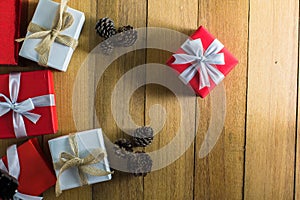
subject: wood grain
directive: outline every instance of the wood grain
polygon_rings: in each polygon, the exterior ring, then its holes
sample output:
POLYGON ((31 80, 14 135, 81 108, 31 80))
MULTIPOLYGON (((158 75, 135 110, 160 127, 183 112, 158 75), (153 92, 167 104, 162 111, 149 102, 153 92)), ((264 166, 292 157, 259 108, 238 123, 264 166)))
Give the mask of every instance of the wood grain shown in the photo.
MULTIPOLYGON (((65 191, 58 199, 134 200, 195 199, 300 199, 300 141, 299 132, 300 122, 299 118, 300 108, 299 87, 299 0, 279 0, 275 1, 243 0, 238 1, 230 0, 221 1, 215 0, 118 0, 71 0, 67 5, 85 13, 86 21, 76 50, 66 73, 52 70, 54 74, 59 127, 59 134, 38 137, 49 159, 48 140, 77 130, 75 122, 79 120, 83 124, 80 129, 94 128, 98 122, 107 136, 112 142, 121 137, 128 137, 115 122, 111 109, 111 96, 115 86, 122 76, 139 65, 146 63, 165 63, 172 53, 160 50, 146 49, 131 52, 116 59, 107 69, 97 84, 97 76, 91 68, 83 72, 84 79, 94 83, 94 87, 85 87, 76 97, 82 102, 86 102, 90 92, 96 90, 93 105, 88 104, 84 105, 87 111, 82 113, 81 117, 74 119, 73 111, 80 110, 78 105, 72 108, 73 86, 82 64, 90 53, 102 40, 95 32, 94 27, 98 19, 107 16, 113 19, 118 27, 129 24, 135 27, 164 27, 189 35, 202 24, 225 45, 239 60, 239 64, 224 80, 226 95, 226 115, 224 128, 216 145, 207 157, 199 159, 199 151, 212 118, 212 110, 215 106, 210 96, 204 99, 187 97, 195 100, 186 107, 190 110, 189 121, 196 120, 195 124, 199 123, 198 129, 191 127, 186 129, 198 134, 191 146, 179 159, 162 169, 152 172, 144 178, 136 178, 129 174, 116 171, 111 181, 65 191), (90 107, 95 107, 96 113, 92 122, 86 119, 90 107)), ((136 124, 140 126, 151 123, 151 117, 161 119, 164 112, 148 113, 152 105, 159 104, 164 108, 167 114, 163 129, 156 134, 153 144, 145 149, 148 152, 154 152, 166 146, 175 138, 180 127, 182 113, 180 103, 175 94, 165 87, 155 84, 150 84, 136 90, 130 99, 130 114, 136 124)), ((0 66, 0 74, 16 71, 27 71, 45 69, 34 62, 21 58, 18 67, 0 66)), ((22 25, 23 35, 35 10, 38 0, 22 0, 22 25)), ((15 143, 20 144, 27 139, 0 140, 0 155, 4 155, 8 146, 15 143)), ((171 41, 173 36, 165 34, 155 42, 166 44, 171 41)), ((54 187, 43 193, 44 199, 55 199, 54 187)), ((97 54, 90 61, 97 65, 101 64, 101 60, 97 59, 97 54)), ((142 75, 146 80, 150 79, 149 68, 145 68, 146 73, 142 75)), ((178 41, 174 41, 175 49, 180 46, 178 41)), ((128 93, 129 87, 124 87, 124 94, 128 93)), ((162 160, 170 155, 161 155, 162 160)), ((147 38, 147 34, 138 36, 147 38)), ((128 113, 119 113, 124 117, 128 113)), ((157 70, 157 77, 162 74, 157 70)), ((182 142, 187 138, 182 137, 182 142)))
MULTIPOLYGON (((145 50, 132 52, 120 57, 113 63, 109 67, 105 72, 98 84, 95 103, 97 112, 97 118, 102 129, 113 143, 117 138, 127 137, 116 124, 111 112, 111 96, 114 88, 117 82, 121 77, 122 75, 136 66, 145 63, 145 50)), ((135 27, 144 27, 146 24, 146 8, 147 2, 143 0, 110 0, 106 1, 98 1, 97 19, 108 16, 114 20, 116 27, 127 25, 129 24, 135 27)), ((93 187, 93 198, 96 199, 143 199, 143 179, 133 177, 132 175, 116 171, 113 177, 113 181, 98 184, 93 187)), ((130 113, 132 117, 138 125, 143 126, 144 124, 144 87, 135 92, 131 99, 130 113)), ((128 114, 120 112, 120 116, 128 114)), ((126 102, 119 102, 117 103, 122 105, 126 102)), ((126 88, 124 88, 124 93, 126 94, 126 88)), ((141 34, 139 37, 143 37, 141 34)))
POLYGON ((245 199, 293 199, 295 164, 295 148, 297 89, 297 76, 298 46, 296 42, 298 38, 298 32, 299 2, 295 0, 270 2, 250 1, 250 7, 249 36, 249 65, 248 82, 247 105, 247 115, 245 179, 245 199), (284 23, 284 29, 280 28, 284 23))
MULTIPOLYGON (((85 13, 86 20, 82 31, 79 40, 79 45, 74 53, 66 73, 55 71, 54 76, 56 99, 59 127, 59 133, 55 135, 50 135, 44 136, 44 149, 48 150, 48 140, 58 136, 68 134, 74 132, 77 130, 74 123, 72 109, 72 101, 73 89, 74 81, 81 63, 84 61, 89 52, 94 46, 95 36, 93 27, 96 16, 96 1, 92 0, 88 1, 69 1, 68 6, 81 11, 85 13)), ((64 191, 62 195, 58 199, 92 199, 92 186, 86 186, 81 188, 64 191)), ((55 199, 54 186, 52 189, 47 191, 44 195, 46 197, 43 199, 55 199)), ((86 98, 83 95, 82 98, 86 98)), ((81 120, 84 120, 83 116, 81 120)))
MULTIPOLYGON (((194 144, 192 144, 190 148, 180 158, 170 165, 160 170, 153 172, 145 177, 144 190, 144 199, 148 200, 153 199, 193 199, 194 154, 194 144)), ((166 0, 164 1, 148 0, 148 27, 163 27, 182 32, 188 35, 197 28, 197 24, 198 2, 195 0, 166 0)), ((163 128, 155 137, 153 144, 146 148, 149 152, 160 149, 168 144, 175 136, 178 131, 181 124, 181 120, 182 112, 188 112, 185 110, 180 110, 180 105, 171 91, 161 86, 155 85, 147 85, 146 94, 146 113, 148 113, 150 107, 154 104, 158 104, 165 108, 167 115, 167 120, 163 128)), ((171 54, 152 50, 154 51, 147 51, 147 63, 160 63, 164 64, 171 54)), ((193 110, 189 116, 191 120, 195 120, 195 99, 193 103, 187 106, 193 110)), ((167 33, 164 38, 156 38, 160 42, 167 41, 169 36, 167 33)), ((155 113, 155 118, 160 118, 163 113, 155 113)), ((146 123, 150 124, 150 118, 148 114, 146 118, 146 123)), ((161 159, 168 159, 162 155, 161 155, 161 159)), ((158 76, 162 72, 157 72, 158 76)), ((194 127, 191 131, 195 132, 194 127)))
MULTIPOLYGON (((200 110, 199 125, 196 148, 195 157, 196 162, 195 167, 196 171, 195 184, 195 199, 242 199, 243 194, 244 148, 245 129, 246 95, 247 60, 248 16, 248 1, 220 1, 214 0, 212 1, 199 1, 199 24, 204 26, 224 44, 226 48, 238 58, 239 63, 225 79, 224 82, 226 94, 226 117, 224 127, 220 137, 215 147, 206 158, 201 159, 197 156, 206 133, 207 135, 208 126, 211 119, 212 106, 217 106, 211 104, 212 95, 205 99, 198 99, 200 110)), ((218 127, 218 124, 213 125, 218 127)))
MULTIPOLYGON (((299 41, 298 42, 298 100, 297 119, 297 132, 296 139, 297 137, 296 144, 296 155, 295 180, 295 184, 294 186, 295 190, 294 199, 300 199, 300 189, 299 191, 300 183, 300 155, 300 136, 299 138, 300 130, 300 120, 299 116, 300 110, 300 105, 299 88, 300 90, 299 83, 300 85, 299 78, 299 72, 300 74, 299 68, 300 64, 299 60, 300 56, 300 48, 299 41)), ((299 24, 298 25, 298 32, 300 36, 299 24)), ((299 8, 300 10, 300 7, 298 4, 299 8)), ((300 14, 299 12, 299 16, 300 18, 300 14)), ((299 36, 298 39, 299 40, 299 36)))

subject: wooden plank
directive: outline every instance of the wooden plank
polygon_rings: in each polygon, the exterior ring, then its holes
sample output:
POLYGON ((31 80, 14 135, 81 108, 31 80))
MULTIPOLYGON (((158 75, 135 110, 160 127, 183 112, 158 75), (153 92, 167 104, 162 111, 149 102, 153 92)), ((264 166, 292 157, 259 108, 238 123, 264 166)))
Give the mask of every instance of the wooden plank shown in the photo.
MULTIPOLYGON (((144 199, 148 200, 153 199, 193 199, 193 187, 194 165, 194 144, 192 143, 191 147, 177 160, 171 164, 157 171, 152 172, 144 178, 144 199)), ((197 0, 168 0, 162 1, 148 0, 148 27, 162 27, 182 32, 189 35, 197 28, 198 4, 197 0)), ((146 151, 150 152, 161 149, 174 139, 180 126, 184 126, 181 122, 182 112, 189 112, 186 110, 180 110, 180 105, 175 95, 170 90, 158 85, 147 85, 146 90, 146 124, 150 124, 150 117, 148 112, 152 105, 157 104, 161 105, 166 110, 166 121, 163 128, 155 137, 153 144, 146 148, 146 151)), ((165 64, 171 54, 162 51, 154 50, 147 50, 147 63, 158 63, 165 64)), ((189 119, 195 121, 195 97, 194 102, 185 106, 191 110, 188 116, 189 119)), ((160 43, 164 43, 174 36, 170 34, 166 34, 161 38, 156 38, 160 43)), ((168 159, 170 155, 166 155, 162 152, 159 156, 163 163, 168 159)), ((160 120, 163 114, 162 112, 153 113, 153 118, 160 120)), ((174 46, 174 50, 180 47, 180 44, 174 46)), ((195 128, 191 127, 190 131, 195 132, 195 128)), ((162 72, 156 71, 158 77, 162 72)), ((181 141, 184 141, 184 136, 181 141)), ((158 160, 153 161, 158 163, 158 160)))
MULTIPOLYGON (((94 26, 96 15, 96 0, 92 0, 88 1, 69 1, 68 6, 81 11, 85 13, 86 20, 82 31, 79 40, 79 45, 75 51, 72 58, 67 72, 63 72, 53 71, 54 77, 57 109, 59 126, 59 133, 54 135, 50 135, 44 136, 44 148, 48 153, 48 140, 58 136, 76 132, 76 128, 73 120, 72 105, 73 86, 77 72, 81 64, 85 59, 88 54, 93 48, 95 45, 96 35, 94 31, 94 26)), ((66 191, 57 199, 92 199, 92 186, 86 186, 84 187, 78 188, 66 191)), ((45 193, 44 192, 45 199, 55 199, 54 187, 45 193)), ((87 98, 84 92, 80 98, 87 98)), ((80 120, 85 120, 83 116, 80 120)))
POLYGON ((248 82, 247 105, 246 161, 245 182, 245 199, 293 199, 295 163, 295 146, 297 90, 297 77, 298 45, 297 41, 298 35, 299 1, 295 0, 261 1, 255 0, 250 2, 249 41, 249 63, 248 82))
MULTIPOLYGON (((112 94, 116 84, 123 74, 127 72, 136 66, 140 65, 145 63, 145 50, 132 52, 120 57, 111 64, 107 69, 96 86, 97 88, 95 103, 96 111, 97 115, 95 119, 98 120, 101 127, 111 141, 112 143, 118 138, 127 137, 117 125, 112 115, 111 106, 112 94)), ((147 0, 109 0, 107 1, 98 1, 98 11, 97 18, 108 17, 114 20, 116 27, 130 24, 135 27, 142 27, 146 26, 146 12, 147 0)), ((93 199, 143 199, 143 178, 135 178, 131 175, 123 172, 115 171, 112 181, 98 184, 93 187, 93 199)), ((141 126, 144 124, 144 88, 141 88, 135 92, 131 98, 130 107, 130 112, 131 116, 136 123, 141 126)), ((117 115, 124 116, 129 113, 123 113, 121 109, 117 115)), ((126 108, 125 102, 116 102, 126 108)), ((128 87, 125 86, 123 93, 127 94, 128 87)), ((146 37, 142 35, 138 35, 138 37, 146 37)))
MULTIPOLYGON (((297 127, 297 139, 296 144, 297 142, 296 151, 296 164, 295 179, 295 183, 294 188, 295 186, 295 192, 294 199, 300 199, 300 188, 299 190, 300 184, 300 147, 300 135, 299 137, 300 129, 300 119, 299 115, 300 111, 300 105, 299 88, 300 90, 299 83, 300 85, 299 78, 299 73, 300 73, 299 69, 300 63, 299 64, 300 53, 299 36, 298 38, 298 105, 297 103, 298 107, 297 120, 298 118, 297 127)), ((300 34, 299 29, 299 23, 298 26, 298 34, 300 34)), ((300 12, 299 15, 300 17, 300 12)))
MULTIPOLYGON (((199 158, 199 152, 209 125, 211 119, 212 106, 217 106, 211 104, 212 95, 204 99, 198 99, 198 103, 200 108, 200 117, 198 118, 200 125, 198 130, 196 150, 195 167, 196 174, 195 179, 195 199, 242 199, 243 189, 244 144, 246 101, 247 54, 248 26, 248 0, 238 1, 219 1, 215 0, 209 1, 203 1, 199 0, 199 24, 205 27, 222 42, 229 51, 238 58, 239 63, 233 71, 225 78, 224 83, 226 94, 226 115, 224 127, 220 137, 217 143, 208 156, 202 159, 199 158)), ((213 124, 214 128, 220 124, 213 124)), ((222 91, 212 91, 216 93, 222 91)))

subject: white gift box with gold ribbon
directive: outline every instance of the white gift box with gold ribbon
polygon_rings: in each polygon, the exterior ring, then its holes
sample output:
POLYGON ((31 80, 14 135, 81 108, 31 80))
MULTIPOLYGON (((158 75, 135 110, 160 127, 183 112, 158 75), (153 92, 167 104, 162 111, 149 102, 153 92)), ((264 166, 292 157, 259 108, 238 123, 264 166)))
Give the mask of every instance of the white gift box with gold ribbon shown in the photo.
MULTIPOLYGON (((40 0, 38 4, 35 12, 31 22, 32 23, 36 24, 46 30, 51 31, 53 27, 52 27, 61 4, 54 2, 50 0, 40 0)), ((66 71, 70 62, 74 49, 71 47, 64 45, 60 43, 55 40, 51 45, 49 54, 47 62, 43 65, 51 67, 61 71, 66 71)), ((77 41, 80 35, 81 30, 83 26, 85 19, 84 13, 71 8, 66 6, 65 12, 70 14, 73 18, 72 24, 64 30, 60 30, 59 34, 69 37, 77 41)), ((41 42, 45 38, 32 39, 28 37, 34 33, 28 31, 25 39, 19 54, 21 56, 34 61, 39 62, 40 57, 39 53, 35 49, 41 42)), ((53 30, 49 35, 54 34, 53 30)), ((68 1, 65 0, 65 6, 68 1)))
POLYGON ((52 158, 54 166, 62 160, 64 161, 65 166, 69 164, 74 160, 82 163, 85 160, 89 160, 87 157, 90 155, 97 157, 94 152, 98 149, 105 156, 100 159, 96 162, 90 162, 93 164, 78 164, 78 166, 70 166, 66 167, 67 169, 60 174, 62 168, 65 167, 57 168, 55 166, 55 172, 58 178, 58 184, 61 190, 65 190, 78 187, 84 185, 81 179, 80 174, 80 167, 85 167, 89 168, 87 172, 94 170, 92 174, 98 171, 102 171, 105 175, 94 176, 87 173, 83 173, 86 179, 86 184, 92 184, 105 181, 111 180, 111 173, 108 161, 106 154, 104 141, 101 129, 90 130, 76 133, 68 136, 68 135, 49 140, 49 145, 52 158), (75 147, 69 138, 73 136, 75 147), (74 148, 78 152, 78 156, 74 154, 74 148))

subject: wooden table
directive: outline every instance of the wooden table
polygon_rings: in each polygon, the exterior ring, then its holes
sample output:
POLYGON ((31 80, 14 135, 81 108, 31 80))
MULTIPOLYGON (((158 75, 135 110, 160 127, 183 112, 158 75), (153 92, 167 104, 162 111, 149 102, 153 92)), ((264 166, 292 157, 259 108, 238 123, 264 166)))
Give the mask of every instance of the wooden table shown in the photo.
MULTIPOLYGON (((101 40, 95 33, 94 27, 98 18, 109 16, 119 25, 131 24, 135 27, 164 27, 190 35, 199 25, 203 25, 222 42, 239 60, 239 64, 224 80, 226 95, 226 116, 224 128, 216 145, 207 157, 200 159, 198 154, 210 121, 211 107, 211 97, 194 99, 200 109, 195 107, 195 114, 202 112, 196 121, 199 125, 196 138, 188 150, 176 161, 161 170, 155 171, 143 178, 136 178, 127 174, 116 172, 112 181, 79 188, 64 192, 58 199, 103 199, 107 200, 140 199, 150 200, 181 199, 300 199, 300 162, 300 140, 298 128, 299 123, 298 72, 298 39, 299 2, 295 0, 252 0, 160 0, 71 0, 68 5, 84 12, 87 18, 79 42, 79 46, 74 54, 67 72, 54 72, 59 124, 59 135, 39 137, 47 152, 47 140, 64 134, 76 131, 72 111, 72 95, 74 81, 81 64, 93 48, 99 44, 101 40)), ((112 141, 124 135, 114 121, 111 111, 111 93, 116 83, 124 73, 145 62, 164 63, 171 53, 150 49, 127 53, 113 62, 105 72, 97 87, 98 97, 95 101, 96 109, 100 126, 112 141)), ((176 98, 170 90, 158 85, 151 84, 140 88, 132 95, 130 111, 132 118, 141 126, 149 122, 148 108, 154 104, 161 104, 169 114, 164 128, 156 135, 153 144, 145 150, 150 152, 161 148, 172 140, 180 124, 180 110, 176 98)), ((31 18, 38 0, 23 0, 23 35, 31 18)), ((0 73, 6 73, 19 70, 24 71, 42 69, 32 62, 21 58, 19 67, 0 67, 0 73)), ((25 140, 12 140, 0 140, 0 155, 4 155, 7 147, 15 142, 20 143, 25 140)), ((54 187, 44 193, 45 199, 55 199, 54 187)))

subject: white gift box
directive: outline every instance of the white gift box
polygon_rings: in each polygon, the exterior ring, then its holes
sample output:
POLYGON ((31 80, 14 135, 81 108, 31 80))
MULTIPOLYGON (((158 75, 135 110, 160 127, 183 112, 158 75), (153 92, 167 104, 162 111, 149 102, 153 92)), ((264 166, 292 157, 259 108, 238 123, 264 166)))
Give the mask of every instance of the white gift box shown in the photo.
MULTIPOLYGON (((105 150, 105 146, 101 129, 90 130, 76 133, 76 140, 78 144, 79 153, 79 157, 82 158, 84 157, 94 149, 99 148, 105 150)), ((59 157, 61 152, 65 152, 73 154, 69 142, 68 136, 63 136, 48 141, 53 163, 59 162, 59 157)), ((59 180, 60 182, 60 187, 62 191, 65 190, 82 186, 79 176, 77 167, 73 167, 68 169, 62 173, 59 180)), ((111 174, 104 176, 93 176, 85 174, 89 185, 105 181, 111 180, 112 177, 111 174)), ((106 156, 101 162, 91 165, 91 166, 110 172, 109 164, 106 156)), ((55 170, 56 175, 57 177, 59 173, 59 169, 55 170)))
MULTIPOLYGON (((41 26, 45 28, 50 29, 52 25, 54 19, 58 8, 59 8, 59 4, 50 0, 40 0, 37 6, 36 10, 32 19, 32 22, 41 26)), ((54 42, 51 47, 48 62, 48 66, 56 69, 62 71, 66 71, 68 67, 70 61, 74 50, 70 47, 54 42)), ((84 23, 85 19, 84 13, 73 9, 68 7, 65 11, 69 13, 73 16, 74 20, 73 24, 70 27, 63 31, 61 31, 61 34, 66 35, 78 40, 82 27, 84 23)), ((24 41, 21 49, 19 55, 28 59, 38 62, 39 58, 38 54, 35 50, 35 48, 41 41, 41 39, 29 39, 24 41)), ((26 37, 32 33, 28 32, 26 36, 26 37)))

